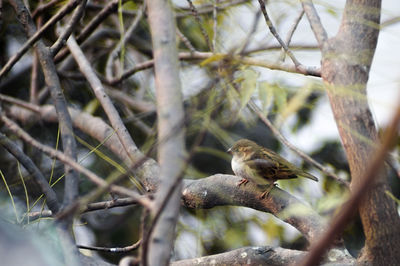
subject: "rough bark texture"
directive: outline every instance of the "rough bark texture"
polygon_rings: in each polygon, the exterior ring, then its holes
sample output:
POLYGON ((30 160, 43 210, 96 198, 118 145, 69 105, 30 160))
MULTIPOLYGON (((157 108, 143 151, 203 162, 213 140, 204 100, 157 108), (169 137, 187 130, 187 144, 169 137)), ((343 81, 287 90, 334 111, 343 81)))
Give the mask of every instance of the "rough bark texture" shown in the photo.
MULTIPOLYGON (((346 152, 351 172, 353 186, 359 182, 366 163, 370 160, 379 140, 372 116, 367 101, 366 84, 368 80, 370 67, 378 39, 381 1, 375 0, 350 0, 346 2, 345 12, 340 29, 336 37, 329 39, 323 48, 322 75, 329 97, 342 142, 346 152)), ((359 262, 367 262, 376 265, 400 265, 400 221, 394 201, 387 196, 385 191, 390 190, 387 181, 387 173, 383 173, 376 178, 372 189, 365 198, 359 209, 366 237, 366 244, 359 262)))

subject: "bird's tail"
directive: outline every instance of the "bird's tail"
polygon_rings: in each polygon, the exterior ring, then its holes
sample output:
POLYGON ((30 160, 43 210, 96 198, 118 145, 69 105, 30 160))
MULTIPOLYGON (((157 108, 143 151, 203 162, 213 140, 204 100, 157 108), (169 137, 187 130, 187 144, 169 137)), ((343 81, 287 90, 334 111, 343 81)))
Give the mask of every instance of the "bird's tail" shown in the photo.
POLYGON ((304 172, 303 171, 300 175, 304 177, 318 182, 318 178, 308 173, 304 172))

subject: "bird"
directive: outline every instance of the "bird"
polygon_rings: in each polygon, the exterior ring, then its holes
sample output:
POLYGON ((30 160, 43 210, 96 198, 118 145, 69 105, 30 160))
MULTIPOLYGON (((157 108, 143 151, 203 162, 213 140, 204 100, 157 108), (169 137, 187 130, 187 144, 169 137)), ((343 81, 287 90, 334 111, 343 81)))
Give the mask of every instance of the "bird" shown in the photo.
POLYGON ((260 195, 260 199, 261 199, 268 195, 274 186, 277 180, 288 179, 292 179, 301 176, 318 182, 318 178, 304 171, 291 163, 273 151, 259 145, 253 141, 246 139, 241 139, 236 142, 226 151, 232 155, 231 165, 232 169, 236 176, 238 176, 242 178, 237 185, 248 184, 249 180, 258 185, 268 185, 267 189, 260 195))

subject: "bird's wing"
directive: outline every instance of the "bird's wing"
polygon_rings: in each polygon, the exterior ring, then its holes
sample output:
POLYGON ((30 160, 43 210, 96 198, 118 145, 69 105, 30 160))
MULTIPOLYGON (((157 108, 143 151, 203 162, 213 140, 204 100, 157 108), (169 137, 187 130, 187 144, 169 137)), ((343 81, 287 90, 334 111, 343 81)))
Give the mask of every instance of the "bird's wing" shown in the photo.
POLYGON ((281 168, 282 177, 277 179, 285 179, 294 178, 298 176, 299 176, 311 179, 318 182, 318 178, 304 171, 288 161, 282 157, 278 154, 271 151, 268 152, 272 160, 280 162, 279 165, 280 170, 281 168), (287 177, 284 176, 289 176, 287 177))
POLYGON ((298 177, 290 170, 290 168, 281 163, 277 160, 269 155, 262 153, 254 153, 249 159, 245 161, 248 166, 258 173, 257 174, 268 180, 289 179, 298 177))

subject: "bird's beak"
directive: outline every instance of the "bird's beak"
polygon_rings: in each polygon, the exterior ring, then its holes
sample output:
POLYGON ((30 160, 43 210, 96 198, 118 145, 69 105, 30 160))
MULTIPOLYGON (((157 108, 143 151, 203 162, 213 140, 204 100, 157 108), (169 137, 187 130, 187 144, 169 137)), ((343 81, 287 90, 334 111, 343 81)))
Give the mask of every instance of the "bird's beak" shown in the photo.
POLYGON ((232 150, 231 149, 233 148, 229 148, 227 151, 227 153, 232 154, 232 150))

